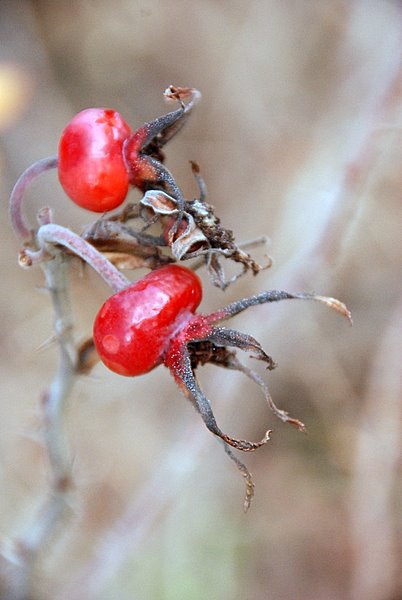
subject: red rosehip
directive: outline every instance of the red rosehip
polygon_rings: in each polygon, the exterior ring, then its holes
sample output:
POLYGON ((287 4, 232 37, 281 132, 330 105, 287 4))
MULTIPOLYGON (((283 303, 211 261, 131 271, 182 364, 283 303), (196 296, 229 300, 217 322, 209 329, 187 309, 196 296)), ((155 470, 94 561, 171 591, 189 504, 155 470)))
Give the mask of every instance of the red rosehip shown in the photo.
POLYGON ((127 288, 110 297, 102 306, 95 320, 94 327, 94 340, 97 351, 103 363, 114 372, 127 376, 136 376, 146 373, 161 363, 173 337, 187 324, 201 301, 202 295, 201 283, 197 275, 187 268, 176 265, 169 265, 151 272, 127 288))
POLYGON ((58 169, 60 182, 66 193, 75 203, 86 209, 97 212, 109 211, 120 205, 124 200, 128 192, 129 178, 123 157, 122 147, 124 142, 131 134, 130 128, 118 112, 111 109, 99 108, 90 108, 80 112, 71 120, 62 133, 59 144, 58 169))
POLYGON ((305 430, 304 424, 276 406, 263 379, 259 375, 239 361, 233 349, 242 349, 265 363, 268 369, 273 369, 275 364, 256 339, 237 330, 215 325, 240 313, 252 306, 291 299, 309 299, 321 302, 350 319, 350 314, 345 305, 332 298, 301 293, 293 294, 284 291, 272 290, 233 302, 225 307, 208 315, 194 314, 202 298, 202 290, 200 281, 193 271, 181 266, 171 264, 151 272, 142 279, 110 297, 101 308, 94 322, 94 342, 100 358, 108 368, 121 375, 132 376, 144 374, 162 363, 169 369, 179 387, 199 412, 207 428, 223 441, 226 452, 246 479, 245 511, 249 506, 255 490, 251 475, 247 468, 232 452, 231 447, 246 452, 254 451, 270 439, 269 430, 260 441, 254 442, 232 437, 222 431, 217 423, 210 403, 199 386, 195 373, 196 367, 209 363, 242 373, 259 385, 271 410, 279 419, 296 427, 301 431, 305 430))

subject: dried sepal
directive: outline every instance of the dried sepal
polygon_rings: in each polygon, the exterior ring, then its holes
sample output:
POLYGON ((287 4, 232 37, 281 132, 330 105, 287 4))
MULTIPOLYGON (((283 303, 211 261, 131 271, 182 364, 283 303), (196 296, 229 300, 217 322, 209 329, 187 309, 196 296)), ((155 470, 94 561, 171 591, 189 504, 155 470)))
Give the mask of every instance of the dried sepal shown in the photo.
POLYGON ((266 383, 255 371, 249 368, 239 361, 234 350, 229 350, 229 347, 234 347, 246 351, 248 350, 253 352, 253 357, 266 363, 268 362, 268 369, 272 369, 276 366, 271 357, 267 355, 256 340, 250 336, 234 330, 225 330, 222 328, 214 328, 208 338, 208 339, 188 344, 192 368, 194 370, 200 365, 209 363, 224 368, 241 372, 254 382, 261 388, 269 408, 277 418, 296 427, 300 431, 305 432, 305 425, 299 420, 289 416, 287 412, 277 407, 273 400, 266 383))
POLYGON ((251 505, 252 500, 254 496, 254 490, 255 486, 253 481, 252 476, 245 464, 235 455, 231 448, 228 444, 224 443, 224 449, 229 458, 233 461, 245 479, 246 489, 243 506, 244 512, 247 512, 251 505))
MULTIPOLYGON (((203 248, 207 248, 209 244, 207 238, 195 224, 193 217, 184 210, 181 223, 173 235, 170 245, 173 256, 176 260, 181 260, 203 248)), ((170 232, 176 221, 179 212, 176 201, 164 192, 152 190, 147 192, 141 200, 141 205, 151 210, 154 214, 168 218, 165 227, 164 238, 168 243, 170 232)))
POLYGON ((283 422, 292 425, 302 432, 306 432, 306 428, 303 422, 298 419, 289 416, 288 412, 278 408, 273 400, 273 399, 264 380, 253 370, 242 364, 237 359, 233 362, 233 366, 228 367, 233 368, 242 372, 250 379, 256 383, 262 390, 268 405, 273 414, 283 422))
POLYGON ((173 255, 176 260, 180 260, 186 257, 190 258, 194 255, 199 255, 200 250, 208 247, 208 240, 198 227, 195 225, 194 220, 191 215, 184 214, 181 224, 183 224, 183 232, 179 226, 177 233, 173 237, 173 241, 171 245, 171 250, 173 255))
POLYGON ((238 300, 215 312, 210 314, 208 317, 210 323, 222 321, 226 320, 244 311, 253 306, 285 300, 308 300, 317 301, 324 304, 337 312, 346 318, 352 324, 351 314, 344 303, 336 299, 303 292, 293 294, 285 291, 277 290, 267 290, 255 295, 238 300))
POLYGON ((264 350, 258 341, 252 336, 233 329, 230 329, 222 327, 214 327, 206 339, 219 346, 235 347, 244 351, 252 352, 252 356, 258 360, 263 361, 266 365, 268 370, 272 370, 276 367, 276 363, 273 360, 264 350))
POLYGON ((196 103, 201 99, 201 93, 197 89, 189 87, 183 87, 175 86, 171 84, 166 89, 163 94, 166 100, 175 100, 182 104, 184 100, 190 99, 189 105, 184 106, 185 112, 191 110, 196 103))
POLYGON ((141 205, 150 209, 155 213, 159 215, 173 215, 178 213, 177 205, 177 201, 172 197, 162 191, 154 190, 148 190, 144 195, 140 201, 141 205))
POLYGON ((215 216, 213 207, 201 199, 186 201, 182 213, 179 209, 180 205, 175 198, 162 191, 154 190, 148 190, 140 202, 142 206, 161 218, 165 220, 165 227, 164 236, 171 248, 173 256, 178 260, 184 260, 203 256, 213 283, 224 290, 232 283, 250 269, 255 274, 271 265, 270 259, 265 266, 258 264, 251 256, 235 243, 233 232, 222 227, 219 219, 215 216), (242 271, 228 280, 225 279, 225 275, 219 257, 229 259, 242 265, 242 271), (181 214, 182 219, 179 226, 177 220, 181 214))
POLYGON ((189 351, 185 342, 171 344, 165 358, 165 364, 170 370, 182 392, 192 403, 200 414, 207 428, 224 442, 237 449, 246 452, 251 452, 266 444, 269 439, 270 430, 265 435, 260 441, 256 442, 234 438, 229 436, 222 431, 217 424, 209 401, 203 393, 197 382, 192 365, 189 351))

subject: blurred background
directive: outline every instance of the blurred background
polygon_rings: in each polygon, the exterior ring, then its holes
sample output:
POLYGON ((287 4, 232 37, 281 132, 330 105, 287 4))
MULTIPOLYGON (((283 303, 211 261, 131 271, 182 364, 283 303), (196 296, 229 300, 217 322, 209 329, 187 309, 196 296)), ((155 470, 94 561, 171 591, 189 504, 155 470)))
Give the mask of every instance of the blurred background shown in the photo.
MULTIPOLYGON (((306 436, 274 419, 256 387, 236 374, 206 366, 198 374, 223 430, 240 438, 259 439, 268 427, 273 429, 272 442, 252 455, 242 456, 255 478, 256 496, 249 513, 243 514, 243 480, 163 367, 139 379, 119 378, 100 365, 76 383, 65 420, 71 447, 75 488, 71 494, 70 511, 36 564, 31 595, 34 600, 64 599, 259 600, 396 600, 402 597, 400 505, 402 287, 401 282, 402 85, 401 68, 402 5, 390 0, 249 0, 177 0, 51 1, 2 0, 0 7, 0 91, 1 283, 1 471, 0 526, 5 568, 16 544, 36 522, 49 486, 48 464, 42 441, 41 392, 49 385, 57 360, 57 347, 40 348, 52 334, 52 312, 40 268, 22 272, 15 262, 19 244, 9 225, 6 202, 17 176, 35 160, 55 154, 62 129, 75 112, 92 105, 116 108, 134 128, 170 110, 161 93, 170 84, 198 87, 204 96, 183 130, 166 148, 167 165, 189 199, 197 194, 188 160, 198 160, 217 214, 241 241, 267 233, 274 266, 255 278, 248 274, 224 293, 212 287, 204 271, 204 311, 213 310, 237 298, 270 288, 313 291, 342 299, 353 312, 354 327, 320 305, 296 302, 255 308, 236 318, 234 326, 257 337, 279 365, 271 374, 260 369, 277 404, 308 425, 306 436)), ((33 224, 39 207, 52 206, 56 221, 79 232, 93 217, 67 200, 53 172, 42 176, 26 195, 26 213, 33 224)), ((70 269, 77 342, 90 335, 94 314, 110 292, 99 278, 74 266, 70 269)), ((254 252, 263 261, 265 249, 254 252)))

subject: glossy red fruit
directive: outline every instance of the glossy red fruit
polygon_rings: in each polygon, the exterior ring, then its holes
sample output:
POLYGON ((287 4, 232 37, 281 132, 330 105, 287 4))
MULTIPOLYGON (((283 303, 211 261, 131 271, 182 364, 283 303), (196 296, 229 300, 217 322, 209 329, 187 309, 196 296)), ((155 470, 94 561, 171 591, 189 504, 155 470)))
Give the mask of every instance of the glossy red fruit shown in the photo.
POLYGON ((103 363, 114 372, 127 376, 134 376, 146 373, 161 363, 173 337, 184 328, 191 318, 202 299, 201 283, 197 275, 187 268, 176 265, 169 265, 151 272, 127 288, 110 297, 102 306, 95 320, 94 327, 94 340, 97 351, 103 363))
POLYGON ((77 204, 86 209, 97 212, 109 211, 120 205, 124 200, 128 192, 129 178, 123 158, 122 149, 123 143, 131 134, 130 128, 118 112, 111 109, 99 108, 89 108, 78 113, 69 123, 64 130, 60 138, 58 162, 59 180, 67 195, 77 204))

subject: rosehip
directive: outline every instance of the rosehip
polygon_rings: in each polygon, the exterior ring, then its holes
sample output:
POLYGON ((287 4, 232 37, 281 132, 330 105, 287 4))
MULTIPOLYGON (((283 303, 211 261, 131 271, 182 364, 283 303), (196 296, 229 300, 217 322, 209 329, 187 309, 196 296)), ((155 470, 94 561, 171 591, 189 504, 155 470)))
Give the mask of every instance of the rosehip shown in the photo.
POLYGON ((270 408, 278 418, 304 431, 304 424, 276 406, 265 383, 259 375, 241 363, 231 348, 251 352, 254 357, 266 363, 268 369, 274 368, 275 364, 256 339, 247 334, 215 324, 228 319, 253 306, 290 299, 306 299, 319 301, 350 319, 350 314, 345 305, 332 298, 301 293, 293 294, 283 291, 271 290, 234 302, 219 310, 208 315, 194 314, 202 298, 202 290, 199 278, 189 269, 176 265, 168 265, 151 272, 142 279, 110 297, 101 308, 94 322, 94 343, 101 359, 107 367, 119 374, 132 376, 144 374, 163 362, 168 368, 184 394, 188 397, 200 414, 207 428, 224 442, 225 450, 246 479, 245 510, 249 507, 253 494, 254 485, 248 469, 232 452, 230 447, 245 451, 252 451, 269 441, 269 430, 258 443, 230 437, 219 428, 210 403, 200 388, 194 372, 199 365, 210 363, 229 369, 240 371, 260 386, 270 408))
POLYGON ((124 200, 128 192, 129 178, 123 157, 122 144, 131 134, 130 128, 118 112, 111 109, 99 108, 90 108, 80 112, 71 120, 62 133, 59 145, 59 156, 58 171, 61 184, 68 196, 77 204, 86 209, 97 212, 109 211, 120 205, 124 200))
POLYGON ((201 301, 202 291, 200 280, 194 272, 184 267, 173 265, 169 265, 151 272, 127 288, 110 297, 101 308, 94 322, 94 342, 100 358, 109 369, 121 375, 134 376, 146 373, 162 362, 172 337, 187 323, 201 301))

